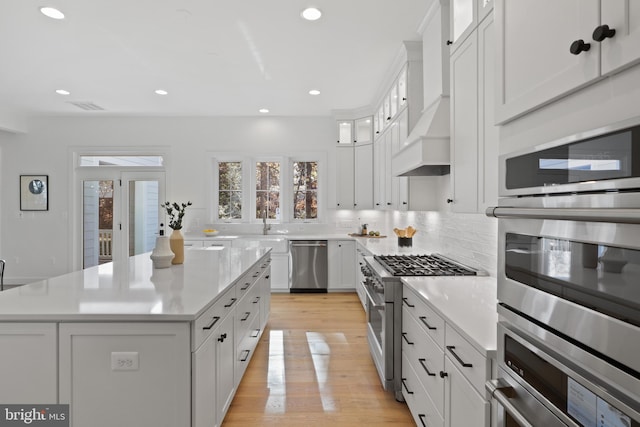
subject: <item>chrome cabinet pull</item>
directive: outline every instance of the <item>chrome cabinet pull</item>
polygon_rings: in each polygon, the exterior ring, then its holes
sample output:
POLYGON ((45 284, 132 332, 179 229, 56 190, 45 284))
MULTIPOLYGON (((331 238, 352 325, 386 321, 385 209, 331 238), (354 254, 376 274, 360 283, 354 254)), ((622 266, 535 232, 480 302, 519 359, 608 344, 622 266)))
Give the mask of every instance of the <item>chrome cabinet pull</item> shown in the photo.
POLYGON ((255 331, 254 329, 250 335, 250 337, 255 338, 257 338, 260 333, 260 329, 255 329, 255 331))
POLYGON ((517 395, 514 389, 501 379, 487 381, 485 384, 485 388, 491 395, 505 410, 521 427, 534 427, 516 407, 512 403, 509 399, 516 397, 517 395))
POLYGON ((462 360, 453 350, 455 349, 455 346, 446 346, 446 347, 449 351, 460 364, 464 367, 469 367, 469 368, 473 366, 471 363, 467 363, 462 360))
POLYGON ((425 316, 420 316, 419 318, 424 325, 430 330, 435 330, 438 328, 430 326, 427 322, 425 316))
POLYGON ((418 360, 426 372, 428 376, 436 376, 436 374, 429 371, 426 365, 426 359, 422 358, 419 358, 418 360))
POLYGON ((245 362, 248 358, 250 353, 250 350, 243 350, 242 352, 243 356, 241 356, 240 360, 241 362, 245 362))
POLYGON ((212 329, 215 324, 220 320, 220 317, 216 316, 212 318, 213 320, 211 321, 213 322, 208 325, 203 327, 202 329, 204 330, 208 330, 212 329))

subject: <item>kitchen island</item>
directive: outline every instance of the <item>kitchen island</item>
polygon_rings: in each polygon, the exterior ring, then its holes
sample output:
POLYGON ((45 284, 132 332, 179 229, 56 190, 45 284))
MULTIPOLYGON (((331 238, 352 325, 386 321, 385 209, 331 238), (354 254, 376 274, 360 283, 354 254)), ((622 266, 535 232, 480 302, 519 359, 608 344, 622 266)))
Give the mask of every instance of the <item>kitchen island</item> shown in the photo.
POLYGON ((125 426, 214 426, 220 424, 267 322, 270 297, 270 250, 266 248, 237 249, 231 248, 200 248, 186 251, 184 264, 164 269, 154 269, 148 254, 134 256, 121 263, 109 263, 23 286, 0 293, 0 401, 4 404, 70 404, 71 425, 76 427, 125 426))

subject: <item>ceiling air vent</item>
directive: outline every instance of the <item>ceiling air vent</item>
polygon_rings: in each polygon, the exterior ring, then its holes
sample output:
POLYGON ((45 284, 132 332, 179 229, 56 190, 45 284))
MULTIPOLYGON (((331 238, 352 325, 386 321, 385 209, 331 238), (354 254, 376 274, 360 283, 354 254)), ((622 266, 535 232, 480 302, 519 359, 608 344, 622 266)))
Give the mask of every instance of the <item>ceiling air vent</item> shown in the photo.
POLYGON ((67 102, 83 110, 88 111, 102 111, 105 109, 91 102, 73 101, 72 101, 67 102))

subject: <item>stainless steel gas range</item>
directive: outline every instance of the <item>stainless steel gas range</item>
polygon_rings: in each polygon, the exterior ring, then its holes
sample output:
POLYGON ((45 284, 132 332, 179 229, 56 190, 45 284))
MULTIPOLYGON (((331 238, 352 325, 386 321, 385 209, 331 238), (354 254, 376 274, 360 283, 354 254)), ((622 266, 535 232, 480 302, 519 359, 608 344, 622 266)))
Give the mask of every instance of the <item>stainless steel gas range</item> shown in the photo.
POLYGON ((394 392, 396 400, 403 401, 401 389, 401 365, 402 309, 403 298, 401 277, 416 276, 458 276, 481 275, 486 273, 460 264, 439 254, 430 255, 389 255, 369 257, 365 257, 365 264, 361 267, 364 279, 363 286, 367 295, 367 332, 370 351, 385 390, 394 392))

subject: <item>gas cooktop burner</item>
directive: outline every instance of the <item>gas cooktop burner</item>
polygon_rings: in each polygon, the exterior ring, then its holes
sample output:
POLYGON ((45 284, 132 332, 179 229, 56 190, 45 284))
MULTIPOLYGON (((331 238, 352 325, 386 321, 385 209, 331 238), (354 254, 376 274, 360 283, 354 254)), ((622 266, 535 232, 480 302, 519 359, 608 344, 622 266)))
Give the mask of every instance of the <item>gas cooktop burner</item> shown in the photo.
POLYGON ((391 255, 387 256, 374 256, 374 259, 378 262, 393 276, 444 276, 477 275, 476 271, 464 267, 437 255, 391 255))

